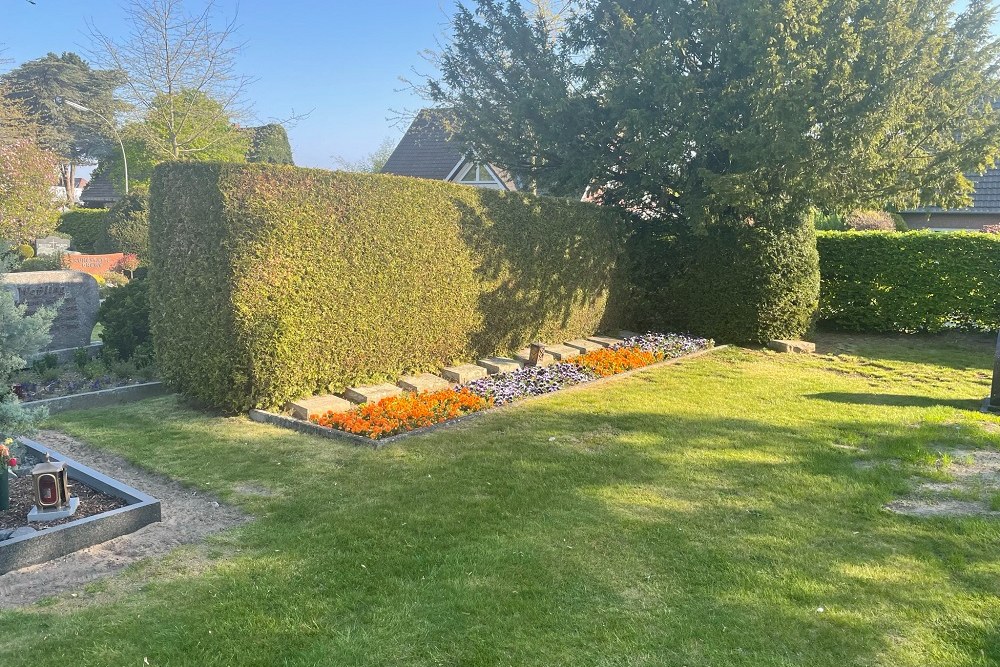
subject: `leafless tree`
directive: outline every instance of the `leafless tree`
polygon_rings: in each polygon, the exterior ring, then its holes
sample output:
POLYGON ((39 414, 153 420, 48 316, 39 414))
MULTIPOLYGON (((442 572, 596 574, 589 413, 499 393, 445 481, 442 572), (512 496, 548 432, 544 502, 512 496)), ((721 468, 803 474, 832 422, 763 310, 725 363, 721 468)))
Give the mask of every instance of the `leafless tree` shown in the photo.
POLYGON ((104 33, 93 22, 88 24, 94 44, 92 55, 102 66, 123 71, 128 75, 123 94, 144 118, 154 117, 160 129, 156 140, 161 144, 165 134, 168 151, 173 158, 183 157, 186 147, 197 146, 200 151, 205 151, 205 141, 222 123, 249 118, 250 110, 244 95, 253 78, 240 73, 237 67, 237 57, 245 44, 237 40, 238 25, 235 18, 219 22, 214 2, 208 2, 201 11, 191 12, 184 7, 184 0, 128 0, 124 8, 130 29, 125 39, 117 40, 104 33), (206 97, 217 104, 204 104, 206 97))

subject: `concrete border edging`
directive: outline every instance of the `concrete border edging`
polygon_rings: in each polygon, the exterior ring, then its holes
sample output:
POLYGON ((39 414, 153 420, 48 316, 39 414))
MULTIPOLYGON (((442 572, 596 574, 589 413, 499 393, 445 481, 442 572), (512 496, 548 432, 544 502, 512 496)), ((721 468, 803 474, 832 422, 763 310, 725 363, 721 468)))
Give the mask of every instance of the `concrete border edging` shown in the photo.
POLYGON ((97 490, 124 500, 127 506, 67 523, 56 527, 44 529, 32 534, 0 541, 0 575, 22 568, 43 563, 74 552, 136 531, 150 524, 161 521, 161 505, 160 501, 38 443, 21 437, 18 441, 25 446, 36 456, 43 458, 48 454, 53 461, 65 462, 71 480, 75 480, 97 490))
POLYGON ((90 392, 25 402, 21 403, 26 407, 46 407, 50 414, 69 410, 97 408, 133 402, 170 393, 163 382, 156 381, 129 385, 90 392))
POLYGON ((473 413, 444 422, 435 424, 381 439, 373 439, 342 431, 321 426, 285 415, 258 409, 251 410, 248 415, 251 420, 329 439, 338 440, 365 447, 379 448, 408 438, 446 428, 468 421, 557 394, 590 388, 645 371, 672 365, 726 349, 730 345, 718 345, 685 355, 621 373, 577 384, 552 392, 536 396, 531 396, 503 405, 473 413))

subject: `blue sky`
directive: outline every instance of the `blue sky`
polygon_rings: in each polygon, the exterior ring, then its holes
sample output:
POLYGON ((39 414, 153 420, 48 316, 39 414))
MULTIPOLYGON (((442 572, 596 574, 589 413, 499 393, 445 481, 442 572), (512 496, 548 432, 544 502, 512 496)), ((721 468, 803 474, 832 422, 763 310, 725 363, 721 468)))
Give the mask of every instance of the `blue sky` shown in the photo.
MULTIPOLYGON (((417 109, 422 101, 411 93, 401 91, 400 76, 408 75, 414 66, 425 72, 429 69, 419 52, 434 47, 447 30, 447 15, 453 7, 453 0, 313 0, 287 0, 281 1, 243 0, 238 7, 239 36, 248 43, 238 62, 244 72, 259 79, 248 92, 259 120, 265 121, 311 110, 311 115, 289 131, 297 165, 333 168, 335 154, 354 160, 374 150, 386 136, 397 140, 403 131, 393 126, 391 110, 417 109)), ((88 19, 109 35, 121 35, 126 29, 120 4, 114 1, 36 0, 35 6, 24 0, 2 0, 0 42, 13 65, 54 52, 75 51, 83 55, 90 42, 86 27, 88 19)), ((231 0, 217 1, 220 16, 232 16, 238 4, 231 0)), ((187 0, 192 10, 203 7, 201 0, 187 0)))

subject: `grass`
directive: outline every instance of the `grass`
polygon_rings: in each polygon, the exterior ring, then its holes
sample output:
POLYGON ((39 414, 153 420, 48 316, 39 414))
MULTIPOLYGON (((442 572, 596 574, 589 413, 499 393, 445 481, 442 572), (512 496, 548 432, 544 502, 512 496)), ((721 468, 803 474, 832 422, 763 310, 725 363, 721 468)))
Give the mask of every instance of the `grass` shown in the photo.
POLYGON ((975 411, 988 388, 993 344, 984 338, 942 337, 920 339, 823 336, 817 357, 735 349, 592 388, 551 396, 377 451, 344 446, 233 418, 210 417, 163 398, 119 408, 58 415, 56 427, 245 508, 259 518, 251 524, 95 585, 76 598, 62 597, 15 612, 0 612, 0 665, 34 665, 41 654, 71 665, 322 665, 907 666, 1000 664, 1000 525, 982 518, 917 519, 890 514, 882 505, 911 488, 914 472, 934 476, 941 449, 996 448, 1000 442, 1000 419, 975 411), (272 496, 243 495, 247 485, 269 488, 272 496))

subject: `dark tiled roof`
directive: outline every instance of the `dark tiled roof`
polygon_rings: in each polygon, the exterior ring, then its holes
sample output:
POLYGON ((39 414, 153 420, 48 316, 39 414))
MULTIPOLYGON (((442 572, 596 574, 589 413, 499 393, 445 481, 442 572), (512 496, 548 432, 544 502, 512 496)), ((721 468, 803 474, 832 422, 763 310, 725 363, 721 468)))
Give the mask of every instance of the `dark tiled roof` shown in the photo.
POLYGON ((990 168, 982 175, 970 175, 969 179, 974 183, 974 190, 972 194, 973 206, 954 209, 944 209, 937 207, 930 207, 912 210, 906 212, 938 213, 947 212, 974 214, 993 214, 1000 213, 1000 168, 990 168))
POLYGON ((453 116, 448 109, 425 109, 420 111, 382 169, 382 173, 393 174, 439 180, 445 180, 462 158, 464 152, 457 147, 451 139, 453 122, 453 116))
POLYGON ((112 203, 116 202, 120 199, 120 195, 116 192, 111 182, 103 176, 97 176, 90 181, 81 193, 80 200, 86 204, 99 204, 112 203))

